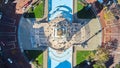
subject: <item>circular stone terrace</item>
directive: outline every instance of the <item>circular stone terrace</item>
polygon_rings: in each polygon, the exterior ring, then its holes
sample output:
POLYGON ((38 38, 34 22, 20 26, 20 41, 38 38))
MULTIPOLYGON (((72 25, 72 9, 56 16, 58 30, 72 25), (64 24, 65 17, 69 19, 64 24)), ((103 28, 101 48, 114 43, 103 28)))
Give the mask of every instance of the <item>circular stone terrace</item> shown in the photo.
POLYGON ((70 33, 70 25, 69 21, 61 16, 59 16, 53 20, 49 23, 49 27, 48 28, 49 34, 48 39, 49 37, 49 42, 52 44, 49 46, 55 49, 58 49, 63 50, 70 47, 72 45, 69 41, 70 33))

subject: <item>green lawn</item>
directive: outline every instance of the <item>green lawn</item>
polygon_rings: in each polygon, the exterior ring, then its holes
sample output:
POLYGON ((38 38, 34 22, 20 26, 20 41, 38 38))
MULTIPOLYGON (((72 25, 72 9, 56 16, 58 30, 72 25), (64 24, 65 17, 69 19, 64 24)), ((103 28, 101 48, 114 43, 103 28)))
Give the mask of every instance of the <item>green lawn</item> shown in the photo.
POLYGON ((38 64, 43 64, 43 53, 39 55, 35 60, 39 61, 38 62, 38 64))
POLYGON ((44 15, 44 0, 41 0, 39 4, 35 6, 34 10, 33 8, 33 11, 31 7, 28 11, 29 12, 25 14, 28 15, 24 17, 33 18, 42 18, 44 15))
POLYGON ((44 2, 41 0, 41 3, 35 8, 33 12, 34 12, 36 18, 42 18, 44 14, 44 2))
POLYGON ((77 3, 77 11, 78 11, 82 10, 84 6, 79 2, 82 0, 78 0, 77 3))
POLYGON ((25 52, 24 50, 25 54, 29 61, 33 60, 31 61, 36 62, 37 61, 39 65, 43 65, 43 51, 37 50, 25 50, 25 52))
POLYGON ((86 60, 86 59, 90 54, 92 51, 77 51, 76 58, 76 64, 79 64, 85 60, 86 60))

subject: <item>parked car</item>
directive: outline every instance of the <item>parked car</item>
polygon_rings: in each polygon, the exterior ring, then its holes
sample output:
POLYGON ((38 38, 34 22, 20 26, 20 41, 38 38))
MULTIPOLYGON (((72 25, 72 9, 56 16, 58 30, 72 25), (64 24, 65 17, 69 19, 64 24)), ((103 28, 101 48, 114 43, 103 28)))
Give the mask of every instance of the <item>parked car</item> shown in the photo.
POLYGON ((13 63, 13 61, 9 58, 7 59, 9 63, 13 63))
POLYGON ((7 4, 8 2, 8 0, 4 0, 6 1, 3 3, 7 4))

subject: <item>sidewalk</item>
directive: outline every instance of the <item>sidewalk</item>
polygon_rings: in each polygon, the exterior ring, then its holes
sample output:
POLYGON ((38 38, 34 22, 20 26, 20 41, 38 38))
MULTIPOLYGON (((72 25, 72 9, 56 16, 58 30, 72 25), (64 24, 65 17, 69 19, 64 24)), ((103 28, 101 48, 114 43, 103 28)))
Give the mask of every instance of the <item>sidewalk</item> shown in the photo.
POLYGON ((48 50, 46 49, 43 53, 43 68, 47 68, 48 64, 47 61, 48 63, 48 50))
POLYGON ((88 40, 87 43, 87 47, 83 48, 81 45, 77 45, 75 46, 75 50, 93 50, 97 49, 98 45, 101 45, 102 41, 102 32, 101 28, 102 30, 101 25, 99 22, 98 18, 94 19, 92 19, 89 23, 84 26, 85 27, 84 31, 85 29, 85 34, 84 32, 85 36, 84 34, 85 38, 86 36, 85 41, 88 40), (88 31, 88 29, 89 29, 89 30, 88 31))

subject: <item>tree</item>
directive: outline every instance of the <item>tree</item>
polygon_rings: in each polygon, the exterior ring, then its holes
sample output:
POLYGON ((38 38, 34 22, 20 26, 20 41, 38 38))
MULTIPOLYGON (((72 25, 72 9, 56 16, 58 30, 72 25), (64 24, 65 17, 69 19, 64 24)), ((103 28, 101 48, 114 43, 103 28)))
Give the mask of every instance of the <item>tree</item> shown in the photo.
POLYGON ((98 62, 92 66, 94 67, 92 68, 106 68, 105 64, 102 64, 98 62))
POLYGON ((95 60, 100 62, 103 63, 109 60, 109 51, 106 49, 101 47, 99 48, 98 49, 95 55, 95 60))
POLYGON ((87 58, 90 62, 94 62, 96 63, 92 66, 95 68, 106 68, 105 63, 105 62, 109 60, 110 52, 107 48, 106 50, 106 47, 104 47, 100 46, 99 48, 98 46, 98 49, 92 52, 91 53, 87 58))
POLYGON ((116 64, 115 67, 116 68, 120 68, 120 64, 116 64))
POLYGON ((86 59, 92 62, 93 60, 94 62, 95 55, 94 51, 93 53, 92 51, 89 56, 86 57, 86 59))
POLYGON ((120 4, 120 0, 118 0, 118 4, 120 4))
POLYGON ((106 6, 104 9, 104 12, 103 16, 104 14, 104 19, 108 21, 110 21, 114 19, 114 17, 113 13, 109 10, 108 9, 106 6))
POLYGON ((105 48, 99 47, 96 51, 92 52, 91 53, 87 58, 89 61, 97 61, 103 63, 104 63, 109 60, 109 51, 105 48))

